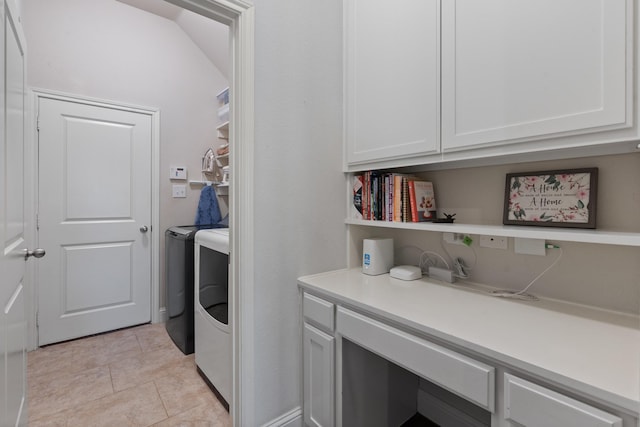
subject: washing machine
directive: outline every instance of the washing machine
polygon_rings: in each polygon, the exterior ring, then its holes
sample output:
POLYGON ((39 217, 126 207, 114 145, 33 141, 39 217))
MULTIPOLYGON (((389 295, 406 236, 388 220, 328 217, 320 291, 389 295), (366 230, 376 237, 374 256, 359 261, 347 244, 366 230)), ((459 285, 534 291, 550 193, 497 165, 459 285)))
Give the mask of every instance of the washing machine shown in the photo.
POLYGON ((195 281, 194 286, 195 302, 195 361, 199 372, 207 381, 210 386, 228 410, 232 395, 232 347, 231 330, 232 308, 232 293, 229 288, 229 229, 224 229, 199 230, 195 236, 195 281))
POLYGON ((167 321, 165 325, 168 334, 179 349, 186 355, 194 353, 194 242, 196 233, 200 230, 215 228, 226 228, 229 224, 215 224, 211 225, 186 225, 170 227, 165 233, 165 263, 167 321))

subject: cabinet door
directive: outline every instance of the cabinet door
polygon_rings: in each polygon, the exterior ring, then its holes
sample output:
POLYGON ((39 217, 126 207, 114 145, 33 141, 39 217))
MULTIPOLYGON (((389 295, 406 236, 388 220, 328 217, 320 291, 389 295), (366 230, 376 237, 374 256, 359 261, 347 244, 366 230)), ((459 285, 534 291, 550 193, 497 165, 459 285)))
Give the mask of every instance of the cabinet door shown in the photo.
POLYGON ((350 165, 400 158, 437 152, 439 148, 439 0, 345 0, 345 68, 346 162, 350 165))
POLYGON ((633 23, 630 0, 447 0, 442 7, 442 151, 447 152, 473 147, 482 147, 632 127, 632 45, 633 23))
POLYGON ((303 336, 303 346, 304 358, 303 362, 304 376, 304 420, 306 426, 323 427, 334 426, 334 356, 335 338, 326 334, 305 322, 303 336))

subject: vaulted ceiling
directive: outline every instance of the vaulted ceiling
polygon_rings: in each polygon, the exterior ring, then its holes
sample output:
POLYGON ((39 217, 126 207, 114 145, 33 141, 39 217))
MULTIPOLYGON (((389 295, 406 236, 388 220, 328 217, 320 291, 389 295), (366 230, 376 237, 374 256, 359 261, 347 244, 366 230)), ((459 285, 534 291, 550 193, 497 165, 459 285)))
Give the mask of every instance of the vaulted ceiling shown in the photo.
POLYGON ((215 21, 161 0, 117 0, 128 5, 173 21, 182 29, 220 71, 228 80, 229 76, 229 31, 228 27, 215 21))

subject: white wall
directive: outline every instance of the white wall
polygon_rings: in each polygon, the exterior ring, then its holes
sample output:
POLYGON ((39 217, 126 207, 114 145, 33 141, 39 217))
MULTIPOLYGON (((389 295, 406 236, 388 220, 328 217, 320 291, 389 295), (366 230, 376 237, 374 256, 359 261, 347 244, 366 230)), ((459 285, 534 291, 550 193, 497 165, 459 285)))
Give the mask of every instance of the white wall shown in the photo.
POLYGON ((255 175, 255 336, 254 397, 256 404, 255 425, 260 425, 301 404, 301 356, 300 315, 296 277, 346 266, 345 199, 345 181, 341 171, 342 145, 342 2, 338 0, 271 0, 256 3, 255 68, 255 175))
MULTIPOLYGON (((216 139, 217 113, 216 94, 228 85, 226 78, 211 63, 176 23, 113 0, 23 0, 23 21, 28 45, 28 86, 35 88, 48 89, 130 104, 157 108, 161 110, 160 145, 160 204, 161 262, 160 307, 164 306, 164 230, 170 226, 192 224, 194 220, 200 187, 187 185, 187 199, 175 199, 171 197, 171 182, 168 178, 170 165, 183 165, 188 167, 190 179, 200 179, 201 157, 208 147, 220 145, 221 140, 216 139)), ((227 213, 225 198, 221 198, 223 213, 227 213)))

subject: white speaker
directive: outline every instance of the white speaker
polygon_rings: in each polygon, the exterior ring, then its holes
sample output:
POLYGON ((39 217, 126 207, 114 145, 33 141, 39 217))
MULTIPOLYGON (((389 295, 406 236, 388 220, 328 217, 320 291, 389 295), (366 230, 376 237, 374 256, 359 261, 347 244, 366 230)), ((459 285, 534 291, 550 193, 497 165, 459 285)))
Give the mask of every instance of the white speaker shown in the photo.
POLYGON ((368 275, 378 275, 388 273, 393 266, 394 256, 393 239, 389 238, 372 238, 363 240, 363 249, 362 272, 368 275))

